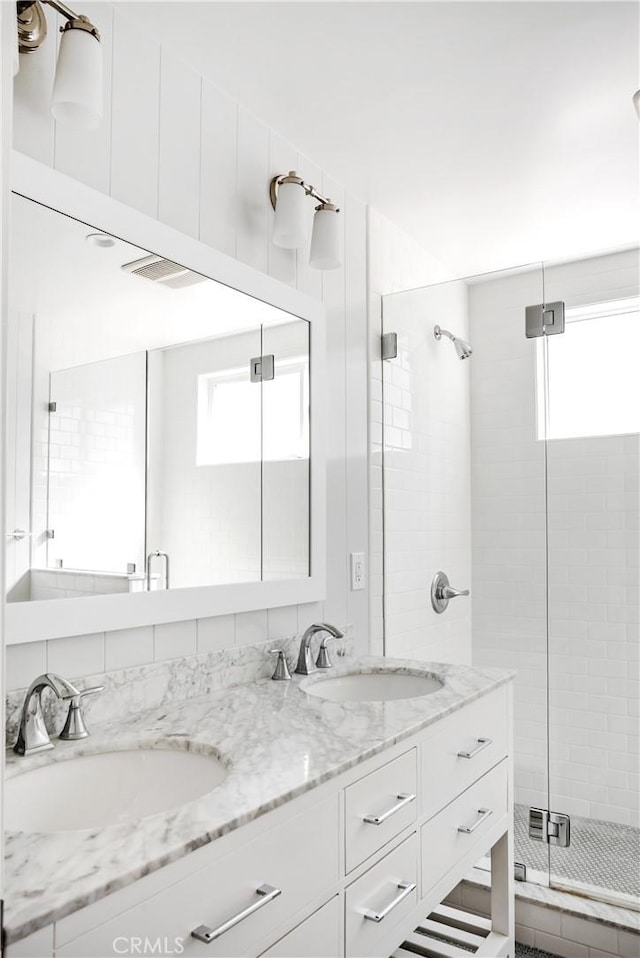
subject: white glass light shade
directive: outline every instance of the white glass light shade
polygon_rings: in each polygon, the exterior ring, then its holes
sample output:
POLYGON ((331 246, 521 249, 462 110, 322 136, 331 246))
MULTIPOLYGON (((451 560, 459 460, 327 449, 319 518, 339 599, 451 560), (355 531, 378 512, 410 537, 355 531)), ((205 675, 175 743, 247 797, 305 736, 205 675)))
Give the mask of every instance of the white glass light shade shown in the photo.
POLYGON ((304 244, 306 237, 305 206, 306 195, 304 189, 298 182, 284 182, 278 187, 272 241, 278 247, 289 249, 296 249, 304 244))
POLYGON ((329 204, 316 210, 314 218, 310 251, 310 266, 317 269, 326 270, 339 268, 342 263, 341 234, 341 226, 338 211, 329 204))
POLYGON ((100 41, 85 29, 71 28, 64 31, 61 37, 52 100, 51 110, 56 120, 71 127, 82 130, 91 130, 97 128, 102 120, 103 106, 103 65, 100 41))

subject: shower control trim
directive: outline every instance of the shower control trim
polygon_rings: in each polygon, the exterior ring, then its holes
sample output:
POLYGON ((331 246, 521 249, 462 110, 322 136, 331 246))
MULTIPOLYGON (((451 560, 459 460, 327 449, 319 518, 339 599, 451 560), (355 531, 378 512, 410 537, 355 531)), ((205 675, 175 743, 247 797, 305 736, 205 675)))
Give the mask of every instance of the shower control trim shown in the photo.
POLYGON ((437 614, 441 614, 447 609, 450 600, 457 597, 470 595, 470 589, 458 590, 451 587, 448 576, 444 572, 440 571, 435 575, 431 585, 431 602, 434 610, 437 614))

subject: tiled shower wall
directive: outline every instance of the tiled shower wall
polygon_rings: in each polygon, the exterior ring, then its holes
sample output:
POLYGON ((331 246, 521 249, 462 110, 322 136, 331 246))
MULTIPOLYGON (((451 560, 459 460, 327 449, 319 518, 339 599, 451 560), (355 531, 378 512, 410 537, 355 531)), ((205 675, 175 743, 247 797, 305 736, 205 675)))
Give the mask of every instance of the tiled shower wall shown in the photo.
MULTIPOLYGON (((92 637, 72 637, 7 649, 7 688, 21 686, 45 667, 73 675, 138 662, 189 654, 204 644, 249 644, 297 631, 319 618, 353 625, 356 647, 368 649, 368 591, 349 591, 348 553, 368 550, 367 327, 366 208, 297 149, 155 40, 150 31, 143 31, 129 21, 125 5, 87 2, 82 9, 100 28, 106 64, 106 105, 104 122, 96 133, 78 133, 57 127, 48 109, 56 54, 55 14, 48 8, 49 40, 34 57, 23 57, 15 88, 13 147, 19 151, 322 300, 327 312, 327 396, 324 414, 331 427, 327 434, 328 549, 326 602, 318 604, 250 613, 199 622, 191 621, 92 637), (266 195, 270 176, 293 168, 339 202, 344 233, 344 268, 323 274, 309 268, 307 248, 297 254, 276 248, 270 241, 272 215, 266 195)), ((14 489, 9 499, 23 506, 18 489, 14 489)))
POLYGON ((469 361, 461 361, 449 339, 435 340, 433 327, 437 324, 468 340, 467 290, 464 282, 450 282, 389 296, 384 301, 384 327, 398 335, 398 357, 383 362, 384 431, 384 499, 385 585, 384 608, 386 651, 394 656, 467 663, 471 661, 471 596, 454 599, 443 614, 436 613, 430 601, 431 582, 438 571, 446 572, 453 587, 463 590, 471 587, 470 444, 469 427, 469 361))
MULTIPOLYGON (((369 584, 371 651, 380 654, 384 650, 383 580, 384 543, 383 538, 383 364, 381 359, 382 310, 383 296, 438 282, 449 277, 448 269, 376 210, 370 207, 368 213, 369 286, 370 440, 370 576, 369 584)), ((391 642, 386 649, 387 655, 402 654, 391 642)), ((438 652, 440 658, 446 658, 446 648, 438 652)))
MULTIPOLYGON (((640 458, 638 435, 551 441, 548 454, 549 592, 550 789, 552 809, 630 825, 638 824, 638 647, 638 481, 640 458)), ((541 268, 469 286, 470 337, 475 350, 471 365, 473 568, 473 662, 516 668, 518 672, 516 690, 516 800, 547 807, 546 740, 545 477, 544 444, 536 438, 536 342, 524 339, 524 306, 543 300, 541 268)), ((563 299, 568 307, 638 294, 638 252, 633 251, 544 268, 545 300, 563 299)), ((598 390, 598 370, 593 370, 593 388, 598 390)))

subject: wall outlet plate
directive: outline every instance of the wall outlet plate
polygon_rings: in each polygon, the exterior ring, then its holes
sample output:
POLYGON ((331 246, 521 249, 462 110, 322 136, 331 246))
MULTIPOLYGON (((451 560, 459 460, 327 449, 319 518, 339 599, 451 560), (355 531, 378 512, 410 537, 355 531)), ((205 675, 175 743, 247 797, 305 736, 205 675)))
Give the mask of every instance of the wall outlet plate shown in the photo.
POLYGON ((365 554, 360 552, 358 553, 351 553, 351 590, 354 591, 365 589, 366 584, 365 554))

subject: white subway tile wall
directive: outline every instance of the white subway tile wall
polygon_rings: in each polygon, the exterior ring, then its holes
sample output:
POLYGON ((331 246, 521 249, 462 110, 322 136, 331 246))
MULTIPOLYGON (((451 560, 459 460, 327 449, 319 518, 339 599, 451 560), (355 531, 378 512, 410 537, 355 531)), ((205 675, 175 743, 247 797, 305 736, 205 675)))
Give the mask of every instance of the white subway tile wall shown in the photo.
MULTIPOLYGON (((324 302, 327 312, 327 391, 330 428, 325 432, 328 467, 328 589, 326 601, 301 607, 296 614, 299 631, 317 619, 353 624, 357 648, 363 653, 369 646, 368 591, 350 592, 348 576, 348 553, 368 551, 367 348, 367 206, 327 177, 315 164, 225 93, 201 77, 149 36, 131 42, 140 31, 132 29, 124 4, 87 3, 87 13, 100 28, 111 65, 106 78, 105 121, 98 132, 82 134, 82 143, 55 125, 48 108, 55 64, 55 44, 45 44, 42 55, 23 65, 15 83, 14 148, 234 256, 324 302), (266 195, 270 176, 295 168, 339 202, 344 233, 344 268, 324 275, 308 266, 308 247, 294 255, 274 249, 271 243, 272 215, 266 195)), ((164 654, 193 647, 194 624, 184 623, 183 639, 156 637, 157 650, 164 654)), ((149 653, 148 637, 133 633, 127 654, 139 660, 149 653)), ((263 614, 258 625, 240 619, 239 636, 269 629, 267 615, 263 614)), ((9 689, 19 653, 9 649, 9 689)), ((197 641, 223 641, 224 628, 214 639, 214 626, 197 641)), ((17 423, 21 406, 17 396, 8 415, 17 423)), ((28 349, 16 344, 10 354, 27 355, 28 349)), ((24 509, 14 491, 15 515, 24 509)), ((281 620, 289 632, 293 613, 281 620)), ((55 15, 49 26, 55 36, 55 15)))
MULTIPOLYGON (((475 350, 471 368, 474 662, 507 666, 518 670, 516 697, 516 800, 526 805, 546 805, 547 670, 545 540, 545 444, 536 440, 536 344, 524 337, 524 306, 562 298, 569 307, 629 295, 638 290, 638 267, 635 253, 622 253, 544 269, 544 297, 541 269, 509 275, 469 287, 470 334, 475 350)), ((639 439, 638 435, 556 440, 548 445, 550 786, 552 807, 563 812, 630 825, 638 825, 638 511, 639 439)))
POLYGON ((384 441, 385 638, 388 655, 458 662, 471 661, 471 598, 463 597, 453 600, 444 614, 437 614, 431 605, 430 586, 436 572, 445 571, 454 587, 463 590, 471 586, 469 361, 461 361, 449 339, 435 340, 434 325, 441 324, 458 336, 468 340, 467 291, 463 282, 451 282, 390 296, 384 303, 384 325, 398 335, 398 357, 383 363, 384 441))
POLYGON ((313 622, 322 621, 322 603, 310 603, 276 609, 184 621, 82 636, 76 636, 6 647, 6 691, 25 688, 38 674, 51 670, 69 678, 114 671, 128 667, 236 647, 257 645, 271 639, 277 644, 278 640, 296 635, 313 622), (269 629, 269 617, 273 625, 269 629))
MULTIPOLYGON (((368 212, 369 238, 369 355, 370 371, 369 390, 370 508, 369 512, 370 538, 369 588, 371 652, 382 655, 384 646, 383 581, 383 473, 382 450, 383 398, 382 388, 383 366, 381 359, 381 337, 383 330, 383 296, 447 279, 450 273, 436 258, 422 249, 409 237, 373 208, 368 212)), ((429 651, 439 659, 447 658, 447 649, 433 649, 429 651)), ((393 325, 385 315, 384 331, 392 331, 393 325)), ((389 655, 396 654, 394 648, 393 643, 386 649, 389 655)), ((425 650, 421 648, 415 651, 420 658, 425 650)))

